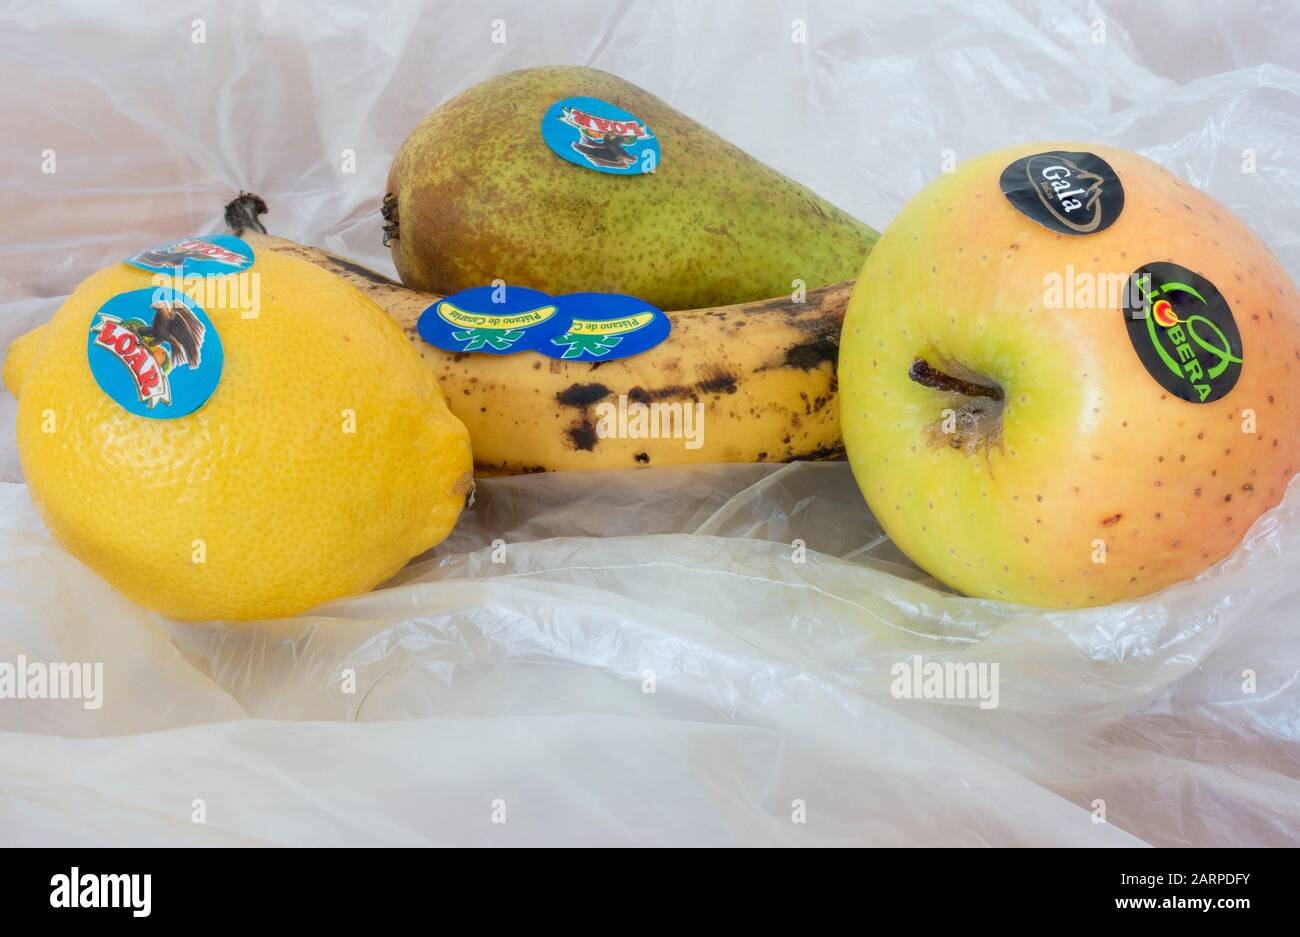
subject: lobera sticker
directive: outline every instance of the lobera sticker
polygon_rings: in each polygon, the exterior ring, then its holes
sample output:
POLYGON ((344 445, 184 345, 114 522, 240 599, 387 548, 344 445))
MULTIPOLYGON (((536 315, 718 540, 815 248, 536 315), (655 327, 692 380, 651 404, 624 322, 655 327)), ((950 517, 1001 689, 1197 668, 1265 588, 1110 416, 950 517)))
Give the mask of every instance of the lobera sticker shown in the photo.
POLYGON ((254 263, 253 249, 240 238, 229 235, 184 238, 152 247, 122 262, 153 273, 162 273, 172 276, 192 276, 209 277, 242 272, 254 263))
POLYGON ((421 315, 417 324, 417 332, 423 340, 444 350, 456 352, 479 352, 498 355, 536 349, 543 343, 568 330, 571 321, 560 312, 555 300, 545 293, 527 288, 501 285, 472 288, 434 302, 421 315))
POLYGON ((550 149, 563 158, 580 166, 603 173, 623 175, 638 175, 654 172, 660 161, 660 143, 650 129, 638 116, 599 99, 584 97, 573 97, 558 101, 547 110, 541 122, 541 135, 550 149))
POLYGON ((556 297, 555 301, 572 321, 567 331, 537 349, 545 355, 563 360, 586 361, 611 360, 633 356, 662 342, 671 331, 671 322, 662 311, 632 296, 607 293, 576 293, 556 297))
POLYGON ((1227 395, 1238 381, 1243 365, 1242 341, 1229 305, 1217 288, 1206 278, 1173 262, 1157 262, 1144 265, 1133 272, 1124 311, 1125 325, 1130 341, 1146 370, 1162 387, 1181 399, 1196 403, 1209 403, 1227 395))
POLYGON ((144 418, 167 419, 182 417, 202 407, 216 390, 223 368, 223 350, 220 338, 209 317, 190 296, 166 287, 133 290, 111 297, 95 314, 90 322, 87 352, 91 372, 102 391, 128 411, 144 418))
POLYGON ((1065 234, 1086 235, 1104 230, 1114 223, 1122 211, 1124 203, 1123 187, 1113 169, 1099 156, 1086 152, 1049 151, 1022 158, 1008 165, 1000 177, 1000 189, 1018 211, 1048 229, 1065 234))

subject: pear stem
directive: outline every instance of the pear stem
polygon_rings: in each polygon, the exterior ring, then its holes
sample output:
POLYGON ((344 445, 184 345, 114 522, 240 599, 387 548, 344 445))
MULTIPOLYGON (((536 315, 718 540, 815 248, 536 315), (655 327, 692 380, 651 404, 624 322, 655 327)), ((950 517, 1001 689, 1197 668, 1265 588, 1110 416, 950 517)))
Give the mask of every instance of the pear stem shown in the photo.
POLYGON ((382 200, 381 213, 384 220, 383 231, 383 246, 390 246, 391 241, 399 239, 399 226, 397 197, 392 193, 387 193, 382 200))
POLYGON ((925 359, 917 357, 909 368, 909 378, 922 385, 942 391, 959 394, 969 397, 983 397, 1001 401, 1004 395, 1001 387, 983 385, 948 375, 933 368, 925 359))

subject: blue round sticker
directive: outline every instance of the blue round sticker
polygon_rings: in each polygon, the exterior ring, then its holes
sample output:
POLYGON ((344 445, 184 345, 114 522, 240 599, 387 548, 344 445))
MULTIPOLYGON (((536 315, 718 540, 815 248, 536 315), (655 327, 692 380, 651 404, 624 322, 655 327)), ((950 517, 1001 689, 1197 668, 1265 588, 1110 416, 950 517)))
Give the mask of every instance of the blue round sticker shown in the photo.
POLYGON ((570 320, 564 316, 554 299, 545 293, 527 288, 503 285, 471 288, 437 301, 425 309, 417 322, 417 332, 423 340, 446 351, 502 355, 535 349, 568 329, 570 320))
POLYGON ((550 357, 576 361, 601 361, 629 357, 652 348, 666 339, 671 329, 671 321, 662 311, 633 296, 607 293, 573 293, 554 298, 564 315, 572 320, 567 332, 552 339, 537 350, 550 357))
POLYGON ((87 351, 92 374, 102 390, 131 414, 154 419, 171 419, 188 415, 203 406, 216 390, 223 368, 223 350, 219 334, 208 316, 190 296, 165 286, 124 292, 109 299, 91 318, 87 351))
POLYGON ((162 273, 173 276, 193 276, 208 277, 242 272, 254 263, 253 249, 240 238, 229 235, 213 235, 209 236, 185 238, 152 247, 123 261, 127 264, 154 273, 162 273))
POLYGON ((551 106, 542 119, 541 132, 546 143, 556 154, 577 165, 603 173, 622 175, 637 175, 654 172, 659 164, 661 156, 659 140, 639 117, 600 99, 585 97, 573 97, 560 100, 551 106))

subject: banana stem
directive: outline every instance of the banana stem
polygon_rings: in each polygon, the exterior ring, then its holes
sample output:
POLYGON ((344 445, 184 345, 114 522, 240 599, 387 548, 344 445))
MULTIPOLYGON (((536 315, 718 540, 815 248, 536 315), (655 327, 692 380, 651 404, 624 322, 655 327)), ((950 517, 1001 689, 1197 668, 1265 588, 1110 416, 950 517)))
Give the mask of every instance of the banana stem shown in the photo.
POLYGON ((259 220, 261 215, 269 212, 265 201, 259 195, 241 191, 238 196, 225 206, 224 219, 236 236, 242 236, 245 230, 251 229, 263 234, 268 234, 267 229, 259 220))

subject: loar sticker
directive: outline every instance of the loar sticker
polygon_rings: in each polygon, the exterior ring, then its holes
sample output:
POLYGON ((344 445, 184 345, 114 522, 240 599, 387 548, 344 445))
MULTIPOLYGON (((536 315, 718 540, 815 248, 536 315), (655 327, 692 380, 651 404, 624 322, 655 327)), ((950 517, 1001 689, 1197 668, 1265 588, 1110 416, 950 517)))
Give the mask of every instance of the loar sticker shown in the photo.
POLYGON ((659 140, 638 116, 599 99, 586 97, 570 97, 556 102, 548 109, 541 122, 542 137, 551 150, 567 161, 597 172, 620 175, 640 175, 654 172, 659 164, 661 155, 659 140))
POLYGON ((113 296, 93 315, 89 330, 87 352, 90 369, 101 390, 130 413, 152 419, 171 419, 185 416, 201 408, 216 390, 222 372, 224 355, 220 337, 209 317, 192 297, 167 287, 133 290, 113 296))
POLYGON ((240 238, 229 235, 213 235, 211 236, 185 238, 152 247, 123 261, 127 264, 149 272, 186 277, 192 276, 207 277, 243 272, 254 263, 253 249, 240 238))

